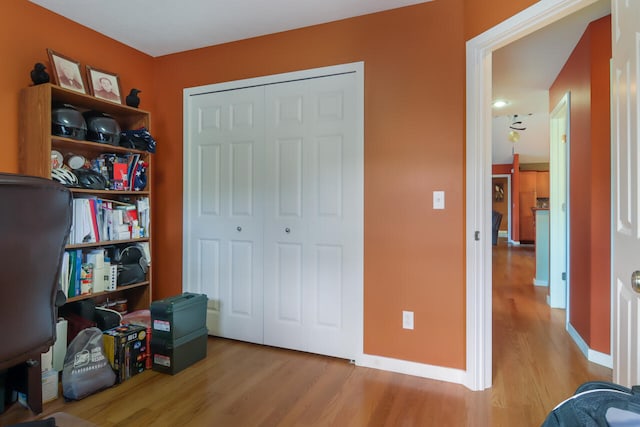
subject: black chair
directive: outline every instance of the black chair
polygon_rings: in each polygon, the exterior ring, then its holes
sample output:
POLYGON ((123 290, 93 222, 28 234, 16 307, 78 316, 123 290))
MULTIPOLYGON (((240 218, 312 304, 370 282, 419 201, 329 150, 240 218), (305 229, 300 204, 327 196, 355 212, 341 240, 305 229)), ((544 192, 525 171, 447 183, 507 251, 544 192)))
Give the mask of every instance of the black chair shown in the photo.
POLYGON ((492 212, 492 243, 495 247, 497 245, 498 239, 499 230, 503 214, 499 212, 494 210, 492 212))
MULTIPOLYGON (((28 406, 36 414, 42 412, 42 392, 40 358, 56 340, 57 305, 64 303, 64 296, 59 289, 58 283, 60 267, 72 220, 72 194, 67 188, 49 179, 20 175, 0 173, 0 300, 0 322, 3 332, 0 348, 0 375, 4 384, 1 394, 13 395, 17 392, 26 393, 28 406)), ((0 404, 2 410, 6 401, 10 402, 15 399, 3 398, 0 404)))

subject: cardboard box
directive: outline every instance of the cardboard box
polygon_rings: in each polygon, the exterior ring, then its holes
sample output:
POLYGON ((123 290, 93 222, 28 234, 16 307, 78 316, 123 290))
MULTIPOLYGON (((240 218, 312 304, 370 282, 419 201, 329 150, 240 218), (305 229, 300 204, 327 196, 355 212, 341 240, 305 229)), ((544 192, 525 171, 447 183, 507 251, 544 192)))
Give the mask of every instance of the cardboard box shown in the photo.
POLYGON ((54 400, 58 398, 59 382, 59 373, 55 370, 51 369, 49 370, 42 371, 42 402, 45 403, 54 400))
POLYGON ((145 370, 147 358, 149 357, 149 349, 147 343, 147 331, 146 327, 137 325, 122 325, 103 332, 103 339, 105 354, 116 374, 116 383, 120 383, 145 370))
POLYGON ((41 370, 42 372, 47 371, 53 369, 53 346, 49 348, 49 349, 46 353, 42 353, 41 356, 41 364, 40 362, 41 370))

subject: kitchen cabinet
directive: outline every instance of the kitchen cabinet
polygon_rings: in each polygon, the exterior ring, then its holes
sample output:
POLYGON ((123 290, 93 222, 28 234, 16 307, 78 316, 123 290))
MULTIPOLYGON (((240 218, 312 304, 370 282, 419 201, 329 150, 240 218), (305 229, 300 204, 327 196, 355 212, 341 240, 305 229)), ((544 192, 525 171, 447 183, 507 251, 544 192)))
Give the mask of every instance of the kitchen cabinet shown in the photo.
POLYGON ((549 198, 550 190, 550 180, 548 171, 538 171, 536 174, 536 188, 537 198, 549 198))
POLYGON ((537 202, 539 198, 549 198, 549 171, 520 171, 519 208, 520 230, 520 236, 519 240, 524 243, 534 243, 536 240, 536 229, 535 224, 534 209, 538 207, 537 202))

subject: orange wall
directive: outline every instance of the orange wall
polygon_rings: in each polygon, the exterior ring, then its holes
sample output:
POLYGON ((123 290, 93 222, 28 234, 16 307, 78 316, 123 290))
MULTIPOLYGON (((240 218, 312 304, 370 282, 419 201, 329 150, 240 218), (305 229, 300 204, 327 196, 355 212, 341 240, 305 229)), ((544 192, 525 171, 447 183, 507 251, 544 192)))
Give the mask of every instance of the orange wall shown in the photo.
POLYGON ((552 110, 566 92, 570 90, 570 119, 571 123, 570 150, 570 277, 571 282, 570 305, 570 322, 591 348, 604 353, 610 354, 610 158, 610 115, 609 60, 611 56, 611 18, 607 16, 590 24, 550 89, 550 110, 552 110))
POLYGON ((0 55, 3 59, 3 66, 0 81, 0 116, 3 120, 2 151, 0 158, 0 171, 9 172, 18 172, 18 113, 17 108, 20 89, 31 84, 29 74, 35 62, 48 63, 47 48, 79 61, 84 69, 85 64, 119 74, 123 91, 135 86, 143 90, 141 108, 148 110, 152 107, 154 97, 151 83, 153 71, 152 58, 48 11, 27 1, 21 0, 4 0, 3 5, 3 19, 0 28, 0 55))
MULTIPOLYGON (((163 57, 156 60, 157 117, 163 144, 157 156, 155 182, 162 196, 155 212, 155 244, 177 250, 182 247, 182 207, 179 202, 182 188, 182 89, 188 87, 356 61, 365 62, 365 231, 364 265, 365 353, 455 368, 465 369, 464 192, 464 44, 462 20, 462 0, 433 2, 302 29, 163 57), (446 211, 434 211, 431 206, 433 190, 446 191, 446 211), (401 328, 402 310, 415 311, 415 330, 408 331, 401 328)), ((156 263, 155 286, 159 297, 180 291, 181 271, 173 251, 161 251, 156 263)))
POLYGON ((465 16, 465 39, 469 40, 503 21, 532 5, 538 0, 464 0, 465 16))

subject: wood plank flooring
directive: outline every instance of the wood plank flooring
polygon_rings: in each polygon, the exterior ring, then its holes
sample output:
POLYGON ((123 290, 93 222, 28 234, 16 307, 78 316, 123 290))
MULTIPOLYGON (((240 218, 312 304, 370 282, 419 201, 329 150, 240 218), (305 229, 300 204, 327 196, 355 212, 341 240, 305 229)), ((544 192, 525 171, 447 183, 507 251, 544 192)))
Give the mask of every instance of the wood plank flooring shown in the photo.
MULTIPOLYGON (((564 330, 564 311, 551 309, 545 303, 546 288, 532 286, 534 263, 534 247, 508 247, 503 242, 494 250, 493 267, 494 386, 482 392, 471 392, 463 386, 355 366, 343 360, 210 337, 207 359, 174 376, 147 371, 122 384, 77 402, 65 403, 62 398, 45 405, 43 416, 62 411, 105 427, 118 426, 381 426, 539 426, 552 407, 573 393, 578 385, 587 380, 611 380, 611 370, 587 362, 564 330)), ((29 411, 14 403, 0 418, 0 426, 35 419, 29 411)))

